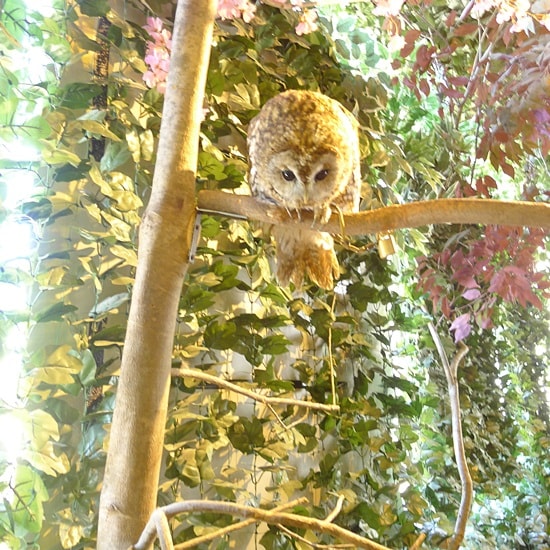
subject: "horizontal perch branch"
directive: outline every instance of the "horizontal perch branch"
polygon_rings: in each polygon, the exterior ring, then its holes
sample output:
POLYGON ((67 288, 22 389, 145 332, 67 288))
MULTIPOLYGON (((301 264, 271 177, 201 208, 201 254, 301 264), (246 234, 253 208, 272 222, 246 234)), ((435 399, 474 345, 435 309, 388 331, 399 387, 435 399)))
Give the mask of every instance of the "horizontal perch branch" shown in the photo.
POLYGON ((327 412, 337 412, 340 408, 336 405, 331 405, 289 398, 283 398, 266 396, 240 386, 216 376, 195 369, 185 368, 180 368, 176 369, 172 369, 171 375, 186 378, 192 378, 201 380, 218 386, 225 389, 248 397, 265 405, 284 405, 295 406, 327 412))
MULTIPOLYGON (((417 227, 434 224, 451 223, 526 226, 550 229, 550 205, 544 203, 468 198, 461 199, 439 199, 385 207, 344 216, 346 234, 351 235, 374 233, 397 229, 417 227)), ((273 224, 293 222, 310 228, 313 222, 312 212, 301 211, 301 220, 296 216, 290 216, 285 209, 257 201, 254 197, 229 193, 221 191, 203 190, 198 193, 198 209, 202 212, 225 214, 231 217, 252 219, 273 224)), ((321 228, 327 232, 341 233, 341 227, 338 215, 333 214, 330 220, 321 228)))

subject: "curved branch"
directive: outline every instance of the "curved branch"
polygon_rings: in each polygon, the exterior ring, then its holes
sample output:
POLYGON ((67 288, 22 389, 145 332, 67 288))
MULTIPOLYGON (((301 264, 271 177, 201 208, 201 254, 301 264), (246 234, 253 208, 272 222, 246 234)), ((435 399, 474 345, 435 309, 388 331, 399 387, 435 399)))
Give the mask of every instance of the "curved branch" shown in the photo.
POLYGON ((196 369, 186 368, 175 368, 171 370, 171 375, 186 378, 195 378, 218 386, 250 398, 267 406, 276 405, 286 405, 295 406, 328 412, 339 412, 339 406, 335 405, 330 405, 296 399, 265 396, 237 385, 221 378, 196 369))
MULTIPOLYGON (((355 235, 444 223, 488 224, 539 227, 550 230, 550 204, 518 201, 504 201, 488 199, 465 198, 461 199, 441 199, 417 202, 401 205, 393 205, 373 210, 344 215, 345 231, 346 235, 355 235)), ((284 209, 257 201, 254 197, 210 190, 203 190, 198 193, 198 208, 200 212, 224 214, 231 217, 256 220, 273 224, 292 223, 309 228, 313 225, 313 214, 309 211, 301 211, 299 216, 292 216, 284 209)), ((334 214, 325 225, 319 227, 328 232, 341 233, 341 223, 338 215, 334 214)))
MULTIPOLYGON (((187 550, 209 541, 218 540, 222 537, 230 533, 247 527, 256 523, 255 519, 249 518, 238 523, 229 525, 207 534, 199 536, 193 539, 177 545, 173 550, 187 550)), ((304 497, 300 498, 273 508, 273 512, 283 511, 298 505, 307 503, 307 499, 304 497)))
POLYGON ((258 508, 228 502, 205 500, 188 500, 161 507, 154 512, 151 519, 147 524, 138 542, 133 546, 133 550, 144 550, 152 544, 156 537, 156 518, 159 514, 163 514, 169 519, 174 516, 184 513, 209 512, 213 513, 226 514, 271 524, 277 524, 322 532, 330 535, 336 539, 353 544, 355 548, 360 548, 370 550, 389 550, 388 548, 358 535, 328 521, 296 514, 258 508))
POLYGON ((453 443, 455 458, 461 481, 462 490, 461 500, 453 535, 447 543, 447 548, 454 550, 458 549, 464 537, 466 526, 469 516, 473 498, 473 482, 468 468, 464 445, 461 421, 459 390, 457 376, 458 366, 468 351, 468 347, 463 342, 459 342, 457 351, 450 364, 445 351, 442 342, 432 322, 428 324, 429 329, 442 363, 447 381, 451 413, 453 443))

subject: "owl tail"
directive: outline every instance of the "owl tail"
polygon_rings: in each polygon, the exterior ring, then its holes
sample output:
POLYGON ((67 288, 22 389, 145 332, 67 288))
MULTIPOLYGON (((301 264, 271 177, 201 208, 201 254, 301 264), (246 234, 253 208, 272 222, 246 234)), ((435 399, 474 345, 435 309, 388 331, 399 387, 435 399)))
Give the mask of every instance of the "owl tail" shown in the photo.
POLYGON ((339 267, 334 248, 334 242, 330 234, 322 232, 293 227, 274 226, 272 232, 277 244, 277 278, 280 284, 286 286, 291 280, 297 288, 301 287, 305 276, 320 287, 329 290, 334 287, 334 278, 339 275, 339 267))

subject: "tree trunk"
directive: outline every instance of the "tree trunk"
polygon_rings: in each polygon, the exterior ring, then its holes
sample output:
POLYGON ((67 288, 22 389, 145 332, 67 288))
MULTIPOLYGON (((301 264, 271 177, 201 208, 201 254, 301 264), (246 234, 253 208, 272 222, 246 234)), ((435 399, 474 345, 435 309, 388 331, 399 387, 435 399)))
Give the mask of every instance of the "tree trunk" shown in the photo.
POLYGON ((195 217, 195 182, 201 114, 217 0, 179 0, 175 19, 170 72, 168 78, 151 199, 144 215, 139 235, 138 264, 112 424, 105 476, 101 495, 97 547, 101 550, 126 550, 137 541, 155 507, 163 445, 170 377, 171 357, 178 304, 184 276, 188 266, 188 255, 195 217))

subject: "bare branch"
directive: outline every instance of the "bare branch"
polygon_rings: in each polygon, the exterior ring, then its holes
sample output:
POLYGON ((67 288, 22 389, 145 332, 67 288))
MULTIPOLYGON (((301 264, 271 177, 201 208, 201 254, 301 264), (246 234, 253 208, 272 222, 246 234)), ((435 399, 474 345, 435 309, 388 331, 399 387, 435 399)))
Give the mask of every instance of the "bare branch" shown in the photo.
POLYGON ((426 533, 421 533, 410 548, 408 549, 411 550, 418 550, 422 545, 427 536, 426 533))
POLYGON ((248 397, 269 407, 276 405, 287 405, 300 407, 327 412, 338 412, 340 408, 336 405, 331 405, 307 401, 296 399, 265 396, 218 377, 199 370, 187 368, 180 368, 171 370, 172 376, 178 376, 184 378, 195 378, 218 386, 228 390, 248 397))
MULTIPOLYGON (((346 234, 355 235, 444 223, 488 224, 537 227, 550 229, 550 205, 543 203, 467 198, 462 199, 441 199, 417 202, 401 205, 394 205, 373 210, 344 215, 346 234)), ((294 223, 311 229, 314 214, 308 211, 301 211, 299 216, 290 214, 281 208, 257 201, 254 197, 210 190, 203 190, 198 193, 198 208, 201 212, 222 214, 232 217, 256 220, 273 224, 283 224, 294 223)), ((337 234, 342 230, 338 214, 333 214, 329 221, 318 228, 337 234)))
MULTIPOLYGON (((220 538, 230 533, 247 527, 256 523, 256 519, 247 519, 220 529, 208 534, 200 536, 181 544, 175 546, 174 550, 187 550, 206 542, 220 538)), ((276 507, 271 511, 282 511, 307 502, 307 497, 302 497, 300 498, 289 502, 276 507)))
POLYGON ((335 507, 332 511, 325 519, 325 521, 330 522, 332 522, 339 514, 341 510, 345 499, 344 495, 339 495, 337 503, 335 507))
MULTIPOLYGON (((169 519, 177 515, 184 513, 209 512, 214 513, 227 514, 270 524, 282 525, 317 531, 330 535, 336 539, 353 545, 354 548, 361 548, 369 550, 389 550, 388 548, 365 538, 327 521, 301 515, 246 506, 228 502, 205 500, 187 500, 159 508, 156 512, 162 512, 169 519)), ((137 544, 133 546, 133 550, 145 550, 153 543, 156 537, 156 530, 154 521, 149 520, 137 544)))
POLYGON ((468 347, 463 342, 459 342, 457 351, 450 364, 439 336, 433 324, 429 323, 429 329, 444 368, 447 381, 451 412, 453 443, 455 457, 461 481, 462 491, 461 500, 453 535, 447 544, 447 548, 454 550, 459 548, 463 540, 473 498, 473 482, 468 468, 463 439, 458 385, 457 376, 458 366, 468 351, 468 347))
POLYGON ((278 529, 283 532, 287 534, 291 537, 315 549, 320 550, 330 550, 341 549, 354 548, 354 545, 348 544, 334 544, 328 545, 316 543, 308 540, 282 525, 277 525, 278 529))

